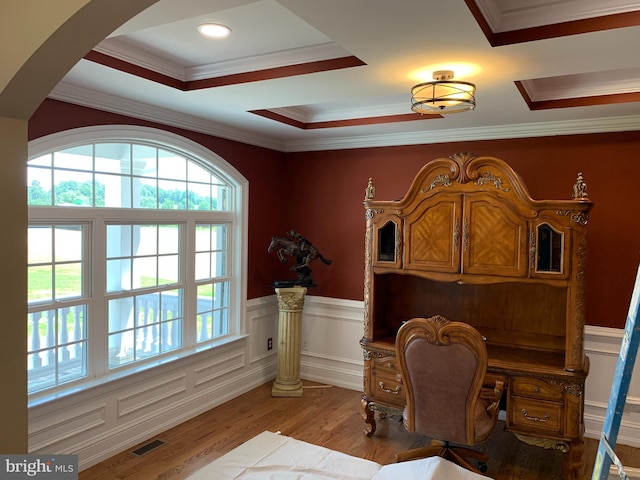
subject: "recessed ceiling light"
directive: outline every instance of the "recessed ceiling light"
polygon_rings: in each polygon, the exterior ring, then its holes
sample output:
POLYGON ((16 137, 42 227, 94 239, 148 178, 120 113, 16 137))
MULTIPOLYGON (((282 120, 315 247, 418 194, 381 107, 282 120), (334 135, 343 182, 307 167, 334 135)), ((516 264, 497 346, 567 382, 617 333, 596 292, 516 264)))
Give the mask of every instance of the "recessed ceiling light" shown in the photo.
POLYGON ((231 31, 229 27, 220 24, 210 23, 205 23, 198 26, 198 31, 203 35, 208 37, 217 38, 221 38, 225 37, 229 35, 231 31))

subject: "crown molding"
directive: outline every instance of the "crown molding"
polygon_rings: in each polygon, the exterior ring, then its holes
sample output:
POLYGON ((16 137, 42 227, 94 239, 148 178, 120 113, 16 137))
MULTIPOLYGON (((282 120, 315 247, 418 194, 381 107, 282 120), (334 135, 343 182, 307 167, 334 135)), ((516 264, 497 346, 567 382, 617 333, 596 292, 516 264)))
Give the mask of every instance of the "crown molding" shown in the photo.
POLYGON ((523 138, 630 131, 640 131, 640 114, 634 116, 603 118, 584 120, 502 125, 498 126, 456 129, 409 132, 385 135, 366 135, 354 137, 341 137, 287 142, 286 152, 320 151, 378 147, 443 143, 469 141, 523 138))
POLYGON ((327 43, 292 49, 260 55, 249 56, 237 59, 192 66, 184 66, 140 49, 115 39, 110 39, 93 48, 97 52, 158 73, 186 82, 275 68, 345 57, 350 56, 349 52, 335 43, 327 43))
POLYGON ((514 124, 486 127, 407 132, 401 133, 335 137, 318 139, 295 140, 282 142, 263 136, 256 135, 204 119, 161 108, 61 82, 50 94, 50 98, 157 123, 202 133, 282 152, 300 152, 411 145, 486 140, 616 132, 640 130, 640 115, 555 122, 514 124))
POLYGON ((151 71, 162 74, 183 82, 187 81, 185 68, 164 58, 145 52, 139 50, 123 44, 114 40, 110 40, 107 47, 104 42, 96 46, 93 50, 108 56, 151 71))
POLYGON ((278 151, 285 151, 287 145, 267 137, 254 135, 242 130, 233 128, 208 120, 167 109, 156 107, 148 104, 110 95, 94 90, 69 84, 61 81, 47 97, 52 99, 122 115, 193 131, 270 149, 278 151))

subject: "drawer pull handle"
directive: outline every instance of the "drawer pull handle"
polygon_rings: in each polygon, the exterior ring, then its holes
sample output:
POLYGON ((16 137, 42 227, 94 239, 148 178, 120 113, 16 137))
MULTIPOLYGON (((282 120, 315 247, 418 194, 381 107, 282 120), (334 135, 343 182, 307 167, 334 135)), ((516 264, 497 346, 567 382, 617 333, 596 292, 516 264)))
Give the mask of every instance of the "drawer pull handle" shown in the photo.
POLYGON ((390 394, 396 395, 400 393, 400 388, 401 388, 398 384, 394 390, 389 389, 385 387, 384 382, 379 382, 379 385, 382 391, 383 391, 390 394))
POLYGON ((387 364, 387 368, 393 368, 393 364, 392 362, 388 362, 387 364))
POLYGON ((528 420, 536 422, 546 422, 550 419, 550 415, 546 412, 544 418, 539 417, 535 416, 529 416, 527 411, 526 409, 522 409, 522 413, 524 417, 528 420))
POLYGON ((538 393, 540 392, 540 388, 538 386, 534 386, 533 388, 533 392, 538 393))

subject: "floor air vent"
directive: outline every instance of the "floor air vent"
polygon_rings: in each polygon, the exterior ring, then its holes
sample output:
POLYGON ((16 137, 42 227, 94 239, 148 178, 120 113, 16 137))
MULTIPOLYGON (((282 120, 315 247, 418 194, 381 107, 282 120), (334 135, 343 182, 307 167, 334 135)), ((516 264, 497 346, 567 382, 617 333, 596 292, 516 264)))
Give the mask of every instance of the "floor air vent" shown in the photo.
POLYGON ((137 456, 141 456, 165 444, 166 442, 160 439, 156 439, 144 445, 131 452, 132 454, 137 456))

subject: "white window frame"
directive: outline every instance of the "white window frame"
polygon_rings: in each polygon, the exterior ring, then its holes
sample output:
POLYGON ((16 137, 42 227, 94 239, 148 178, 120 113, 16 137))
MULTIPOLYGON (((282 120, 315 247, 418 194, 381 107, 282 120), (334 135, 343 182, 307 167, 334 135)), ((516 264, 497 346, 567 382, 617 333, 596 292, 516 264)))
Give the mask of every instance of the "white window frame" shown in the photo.
MULTIPOLYGON (((52 210, 61 207, 28 207, 29 224, 77 221, 90 224, 95 248, 90 253, 90 274, 99 279, 94 287, 97 291, 90 292, 89 310, 99 309, 102 313, 100 322, 89 322, 88 328, 89 348, 87 355, 88 376, 84 379, 62 384, 30 395, 30 401, 41 402, 78 389, 82 385, 103 383, 204 350, 233 342, 246 334, 247 263, 248 227, 248 181, 238 170, 218 155, 195 142, 167 131, 147 127, 118 125, 85 127, 57 133, 36 139, 29 143, 29 159, 59 150, 90 143, 128 143, 145 142, 159 148, 165 148, 211 166, 216 175, 232 186, 231 207, 229 211, 210 211, 212 217, 208 223, 219 223, 224 222, 228 223, 229 275, 230 279, 229 334, 204 344, 198 344, 195 333, 195 314, 189 298, 185 300, 184 323, 183 327, 185 338, 193 337, 193 341, 185 341, 183 348, 177 352, 152 358, 144 362, 109 370, 107 352, 108 333, 104 289, 104 267, 101 263, 106 257, 96 255, 96 250, 104 251, 104 225, 109 222, 119 222, 118 209, 98 207, 92 209, 89 216, 86 207, 71 207, 67 209, 63 218, 51 218, 52 210), (92 217, 102 216, 101 222, 94 222, 92 217)), ((188 210, 162 211, 165 221, 187 224, 199 213, 188 210)), ((186 282, 193 282, 195 244, 187 245, 186 256, 186 282)), ((148 220, 145 209, 121 209, 127 211, 128 219, 148 220)))

